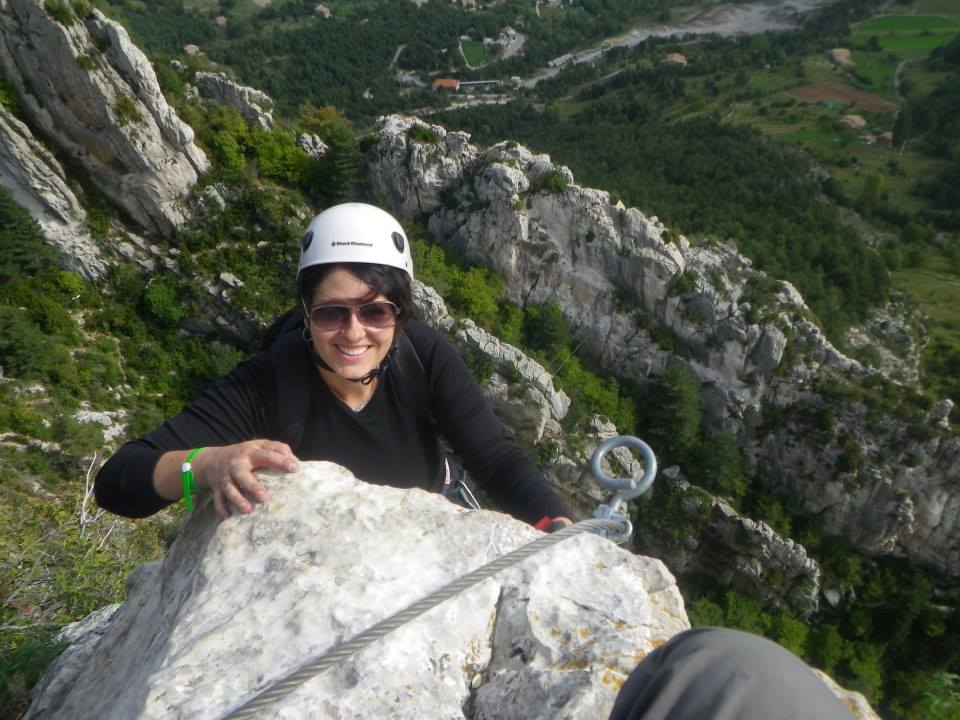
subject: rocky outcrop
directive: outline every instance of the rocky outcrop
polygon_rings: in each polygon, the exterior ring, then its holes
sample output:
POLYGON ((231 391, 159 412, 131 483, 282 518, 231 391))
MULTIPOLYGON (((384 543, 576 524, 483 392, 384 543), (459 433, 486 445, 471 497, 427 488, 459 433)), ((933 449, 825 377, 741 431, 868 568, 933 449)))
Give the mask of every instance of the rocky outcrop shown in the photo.
POLYGON ((272 113, 273 101, 267 94, 254 88, 237 84, 223 73, 197 72, 192 80, 202 100, 235 108, 248 123, 257 125, 265 129, 271 129, 274 123, 272 113))
POLYGON ((41 227, 46 241, 60 250, 65 267, 88 280, 103 278, 107 271, 107 261, 94 241, 86 224, 86 212, 66 181, 66 176, 59 162, 33 135, 28 127, 0 105, 0 184, 10 191, 15 201, 26 209, 41 227))
MULTIPOLYGON (((368 156, 370 185, 405 217, 425 217, 436 240, 458 246, 472 261, 492 267, 504 280, 504 290, 516 304, 557 302, 573 326, 579 344, 610 372, 640 379, 661 374, 672 357, 682 358, 700 379, 709 421, 714 428, 732 431, 739 440, 758 480, 773 490, 800 500, 805 511, 822 516, 827 533, 845 536, 867 554, 904 554, 944 573, 960 576, 960 529, 957 440, 942 429, 943 414, 917 417, 901 378, 887 377, 842 354, 827 341, 795 287, 760 273, 730 245, 692 241, 667 229, 659 220, 616 202, 605 192, 576 186, 569 170, 514 143, 502 143, 484 150, 470 144, 468 135, 432 125, 411 134, 416 119, 392 116, 383 118, 368 156), (860 388, 866 385, 902 399, 869 398, 860 388), (826 434, 815 431, 819 419, 830 426, 826 434)), ((870 336, 900 336, 899 325, 879 318, 870 336)))
POLYGON ((703 381, 713 387, 718 416, 739 420, 758 409, 773 374, 779 367, 789 335, 803 334, 811 364, 827 363, 846 373, 862 372, 859 364, 838 353, 806 318, 810 313, 799 294, 788 284, 769 280, 731 247, 714 244, 692 245, 686 238, 669 232, 659 221, 611 200, 609 193, 576 186, 569 170, 514 143, 501 143, 482 152, 468 143, 465 133, 447 133, 439 126, 428 127, 436 143, 423 142, 409 132, 417 120, 392 116, 381 120, 378 142, 370 152, 370 178, 375 191, 395 201, 400 212, 410 217, 426 214, 434 236, 463 250, 471 260, 490 265, 504 278, 504 290, 516 304, 557 302, 592 352, 604 364, 626 375, 644 376, 662 371, 671 353, 653 329, 667 328, 671 337, 693 353, 691 364, 703 381))
POLYGON ((927 338, 924 330, 915 319, 912 323, 907 319, 911 311, 902 305, 891 304, 886 307, 877 309, 863 325, 850 328, 847 334, 847 341, 851 349, 860 356, 870 365, 878 369, 886 376, 901 381, 915 383, 920 380, 920 355, 927 338))
POLYGON ((465 171, 479 156, 479 149, 469 144, 469 135, 461 132, 449 132, 437 125, 427 126, 437 138, 436 143, 412 139, 409 134, 413 121, 408 118, 389 116, 382 120, 375 149, 375 161, 369 178, 374 195, 386 198, 401 216, 409 218, 431 213, 441 205, 441 193, 448 188, 459 186, 465 171), (388 177, 389 166, 398 171, 395 177, 388 177))
MULTIPOLYGON (((519 521, 490 511, 468 512, 432 493, 366 485, 331 463, 305 463, 299 474, 266 478, 272 498, 252 513, 218 524, 210 504, 192 514, 164 560, 138 569, 129 579, 126 603, 114 613, 106 609, 56 662, 40 685, 27 718, 125 718, 216 717, 304 661, 326 651, 474 569, 542 535, 519 521)), ((647 653, 689 625, 673 577, 659 561, 634 555, 597 536, 581 535, 562 542, 458 595, 315 678, 269 708, 277 717, 430 718, 605 718, 625 677, 647 653)))
MULTIPOLYGON (((137 569, 129 578, 125 605, 104 607, 62 634, 70 644, 39 682, 26 718, 116 718, 221 717, 301 665, 334 649, 469 572, 543 536, 539 531, 499 513, 465 510, 432 493, 364 484, 338 465, 305 462, 297 474, 264 476, 272 497, 249 514, 218 523, 211 503, 202 504, 187 520, 164 559, 137 569)), ((271 717, 432 718, 606 718, 625 677, 648 653, 689 625, 675 580, 659 561, 635 555, 598 536, 582 534, 549 547, 454 596, 299 685, 266 708, 271 717)), ((860 694, 847 692, 822 675, 829 688, 861 719, 877 718, 860 694)))
MULTIPOLYGON (((518 349, 501 341, 468 319, 463 322, 456 332, 456 336, 463 344, 488 357, 496 367, 510 366, 515 374, 515 382, 533 387, 549 404, 550 415, 557 420, 564 418, 570 406, 570 399, 564 392, 555 389, 552 377, 543 366, 530 359, 518 349)), ((537 441, 542 435, 541 431, 537 436, 537 441)))
POLYGON ((316 160, 322 159, 329 151, 329 147, 319 136, 307 133, 303 133, 298 136, 297 144, 311 159, 316 160))
POLYGON ((4 0, 0 5, 0 68, 18 93, 23 114, 35 132, 54 143, 89 176, 92 182, 146 231, 168 235, 189 218, 185 201, 198 176, 210 166, 206 157, 193 142, 193 130, 179 119, 162 95, 152 67, 141 51, 132 44, 124 28, 93 9, 87 17, 78 18, 67 3, 59 3, 55 19, 41 0, 4 0))
POLYGON ((779 535, 766 523, 753 520, 740 514, 721 498, 712 495, 686 481, 673 466, 662 471, 653 489, 652 501, 643 505, 635 525, 639 551, 668 561, 672 571, 681 576, 688 574, 712 578, 725 587, 732 587, 762 600, 767 607, 786 607, 801 617, 809 618, 818 611, 820 591, 820 566, 808 554, 802 545, 779 535))

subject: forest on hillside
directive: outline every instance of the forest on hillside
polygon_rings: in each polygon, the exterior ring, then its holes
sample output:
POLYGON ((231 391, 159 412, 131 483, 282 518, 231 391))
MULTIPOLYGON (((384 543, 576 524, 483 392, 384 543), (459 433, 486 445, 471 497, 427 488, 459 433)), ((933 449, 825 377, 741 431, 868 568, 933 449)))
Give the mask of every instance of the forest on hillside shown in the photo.
POLYGON ((99 1, 105 11, 123 21, 140 45, 155 55, 171 57, 182 54, 185 43, 200 45, 211 60, 231 68, 244 82, 267 91, 284 111, 293 112, 302 101, 334 105, 347 111, 353 119, 372 118, 382 113, 414 108, 433 101, 432 91, 411 92, 397 84, 393 63, 394 54, 399 52, 395 68, 418 74, 426 82, 439 73, 469 76, 464 58, 458 50, 460 38, 496 38, 506 26, 521 28, 527 37, 523 54, 497 66, 499 77, 528 73, 574 47, 595 43, 626 28, 636 19, 663 17, 678 0, 581 0, 566 12, 539 11, 527 0, 508 0, 469 12, 446 0, 413 3, 408 0, 384 0, 341 4, 333 19, 318 19, 314 3, 303 0, 276 2, 235 20, 228 3, 221 3, 214 11, 201 12, 180 0, 138 3, 121 0, 99 1), (212 27, 212 14, 223 12, 228 22, 223 30, 212 27))

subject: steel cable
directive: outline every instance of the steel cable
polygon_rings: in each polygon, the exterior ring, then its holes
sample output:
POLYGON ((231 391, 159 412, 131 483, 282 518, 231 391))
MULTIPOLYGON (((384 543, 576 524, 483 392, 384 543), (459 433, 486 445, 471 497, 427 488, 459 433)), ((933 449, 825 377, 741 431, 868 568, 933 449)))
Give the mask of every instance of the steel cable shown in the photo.
POLYGON ((406 608, 379 622, 349 640, 307 661, 298 668, 286 674, 221 716, 219 720, 238 720, 254 717, 256 713, 290 693, 316 675, 348 659, 355 653, 419 616, 493 575, 521 562, 531 556, 570 537, 586 532, 609 535, 614 542, 624 542, 624 523, 609 519, 589 519, 564 528, 535 540, 457 579, 406 608))

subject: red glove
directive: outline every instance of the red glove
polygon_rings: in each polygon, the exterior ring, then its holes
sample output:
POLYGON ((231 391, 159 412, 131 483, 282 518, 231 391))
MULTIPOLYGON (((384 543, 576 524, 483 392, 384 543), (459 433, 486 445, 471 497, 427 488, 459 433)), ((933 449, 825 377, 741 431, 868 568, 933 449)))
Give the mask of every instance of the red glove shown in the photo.
POLYGON ((544 516, 533 526, 537 529, 549 533, 553 533, 574 523, 569 518, 565 517, 560 517, 552 518, 548 516, 544 516))

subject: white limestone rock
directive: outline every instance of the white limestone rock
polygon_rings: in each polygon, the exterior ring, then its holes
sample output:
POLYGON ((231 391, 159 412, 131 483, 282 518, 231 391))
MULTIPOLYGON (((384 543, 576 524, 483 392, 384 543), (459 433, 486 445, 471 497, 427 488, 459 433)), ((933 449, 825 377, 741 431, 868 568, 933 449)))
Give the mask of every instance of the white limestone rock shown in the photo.
POLYGON ((298 136, 297 145, 313 159, 318 160, 324 157, 329 151, 329 146, 325 143, 318 136, 311 134, 303 133, 298 136))
POLYGON ((122 437, 126 431, 125 421, 127 417, 127 412, 123 410, 115 411, 97 411, 91 409, 89 403, 85 401, 79 409, 72 415, 75 421, 82 424, 95 424, 101 426, 104 444, 110 445, 116 440, 122 437))
POLYGON ((937 427, 946 430, 950 429, 950 416, 956 404, 949 398, 944 398, 935 403, 930 412, 930 422, 937 427))
POLYGON ((862 694, 847 690, 841 687, 830 677, 826 673, 815 669, 815 673, 837 697, 856 720, 881 720, 879 714, 871 707, 862 694))
POLYGON ((0 69, 17 91, 25 117, 31 125, 50 138, 88 173, 91 181, 148 231, 169 235, 189 218, 185 201, 199 174, 210 167, 207 158, 193 142, 193 130, 180 120, 164 98, 151 65, 143 53, 132 44, 125 29, 94 9, 89 16, 62 25, 46 11, 42 0, 6 0, 0 4, 0 69))
MULTIPOLYGON (((93 651, 67 653, 42 680, 26 718, 122 718, 217 717, 289 669, 333 647, 472 570, 540 536, 539 532, 498 512, 467 512, 434 494, 365 484, 331 463, 305 463, 298 474, 266 477, 272 499, 249 514, 218 524, 209 502, 193 513, 163 561, 139 568, 128 582, 127 602, 108 621, 93 651)), ((435 718, 566 718, 605 717, 625 676, 649 652, 689 625, 673 578, 659 561, 636 556, 597 536, 577 536, 547 550, 453 598, 304 685, 269 708, 268 717, 435 718)))
POLYGON ((46 241, 60 250, 65 267, 90 281, 104 278, 108 269, 108 263, 91 236, 86 220, 86 213, 76 196, 67 183, 65 174, 59 162, 33 135, 27 126, 10 113, 6 108, 0 106, 0 184, 9 190, 16 202, 25 208, 41 227, 46 241))
POLYGON ((531 386, 545 398, 554 417, 559 421, 564 418, 569 408, 570 398, 561 390, 557 390, 554 386, 552 377, 543 366, 528 357, 517 348, 500 340, 470 320, 464 320, 455 333, 456 337, 467 346, 478 350, 491 359, 495 367, 502 370, 506 369, 518 375, 520 379, 531 386))
POLYGON ((368 176, 373 194, 389 198, 389 204, 404 218, 432 212, 441 205, 443 190, 455 184, 459 184, 465 170, 478 155, 478 150, 468 142, 470 136, 461 132, 447 132, 442 126, 429 124, 417 119, 398 116, 387 116, 380 119, 378 127, 379 139, 371 150, 372 166, 377 169, 368 176), (439 143, 418 141, 410 137, 410 130, 415 124, 424 127, 439 138, 439 143), (428 182, 414 182, 408 167, 417 167, 417 178, 429 178, 428 182))
POLYGON ((247 122, 269 130, 274 124, 272 113, 273 100, 263 91, 236 83, 223 73, 207 72, 196 72, 193 81, 202 100, 216 104, 229 106, 239 111, 241 115, 247 122))
POLYGON ((449 314, 443 300, 436 290, 424 284, 415 278, 412 283, 412 296, 414 307, 416 308, 418 317, 424 322, 440 332, 448 332, 455 322, 449 314))

